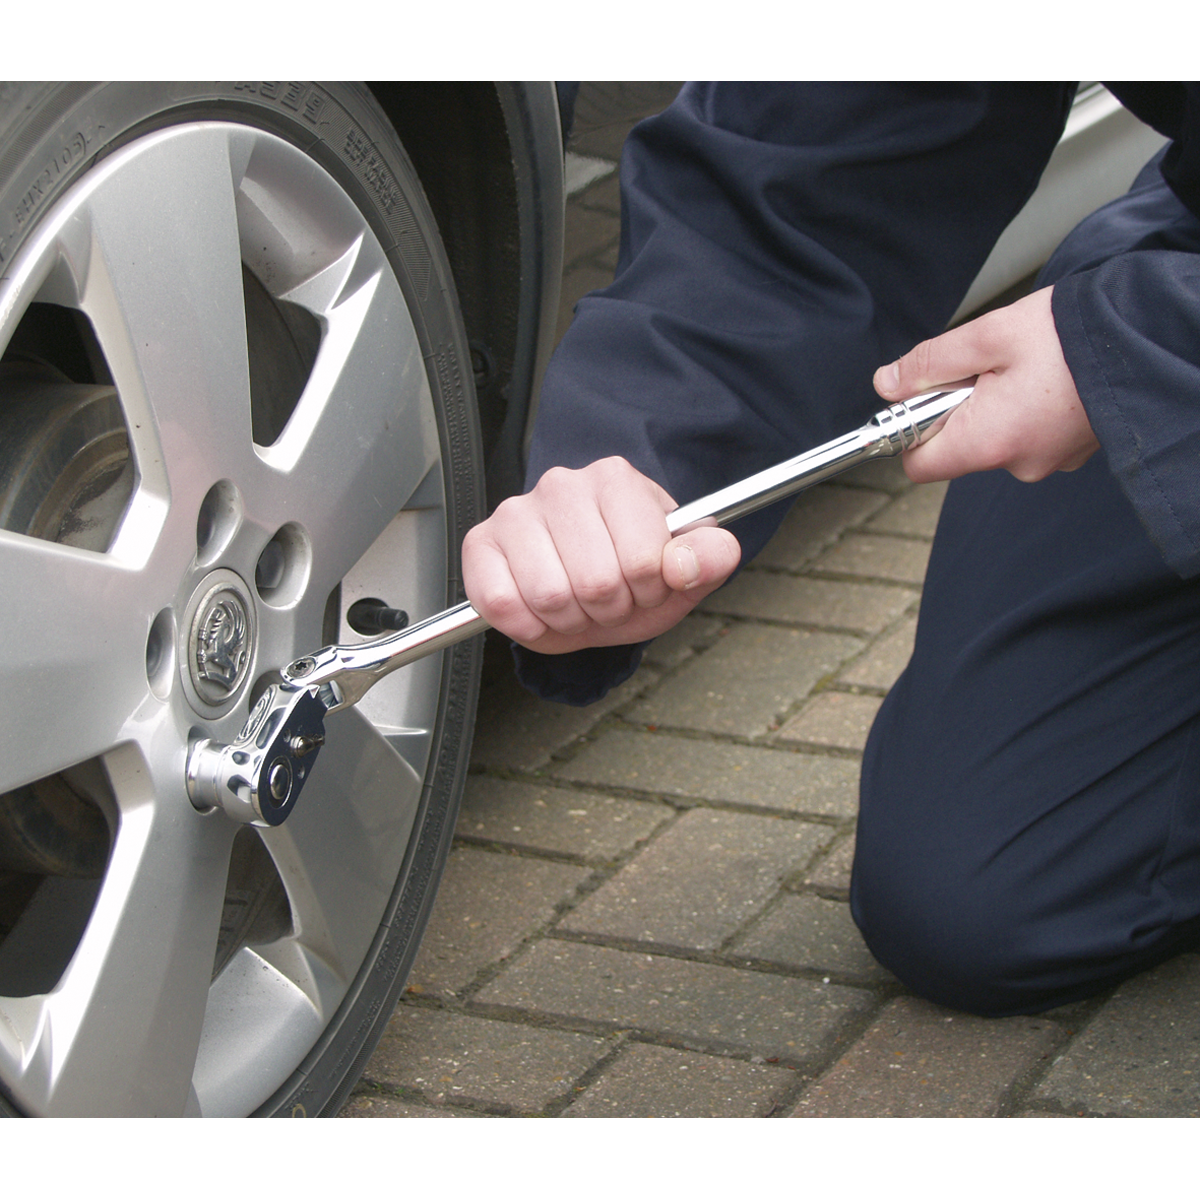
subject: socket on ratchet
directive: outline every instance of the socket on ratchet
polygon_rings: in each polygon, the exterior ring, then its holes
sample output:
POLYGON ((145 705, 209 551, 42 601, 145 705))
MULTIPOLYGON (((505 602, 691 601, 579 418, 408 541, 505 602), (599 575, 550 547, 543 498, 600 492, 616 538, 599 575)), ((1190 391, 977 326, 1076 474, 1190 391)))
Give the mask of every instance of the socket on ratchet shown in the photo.
MULTIPOLYGON (((186 770, 187 790, 194 805, 201 809, 220 808, 236 821, 263 826, 280 825, 293 809, 325 739, 324 716, 357 703, 375 683, 398 668, 483 632, 489 626, 468 601, 398 632, 357 644, 329 646, 291 662, 259 698, 237 738, 228 745, 201 738, 190 747, 186 770)), ((705 521, 723 525, 876 457, 891 457, 915 445, 971 394, 970 388, 923 395, 885 408, 859 429, 672 511, 666 519, 673 536, 705 521)))

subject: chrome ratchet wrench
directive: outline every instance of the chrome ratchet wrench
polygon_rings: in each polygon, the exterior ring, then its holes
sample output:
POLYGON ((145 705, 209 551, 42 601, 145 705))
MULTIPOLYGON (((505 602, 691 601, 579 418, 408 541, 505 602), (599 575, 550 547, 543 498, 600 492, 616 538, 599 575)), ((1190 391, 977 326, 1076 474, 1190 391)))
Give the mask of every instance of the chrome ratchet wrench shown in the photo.
MULTIPOLYGON (((258 699, 237 738, 228 745, 201 738, 190 747, 187 763, 187 790, 194 805, 202 810, 218 806, 238 822, 267 826, 279 825, 292 811, 325 737, 324 716, 355 704, 376 682, 400 667, 483 632, 490 626, 467 601, 403 630, 358 644, 330 646, 292 661, 258 699)), ((876 457, 891 457, 921 442, 922 438, 972 393, 970 388, 928 394, 887 407, 858 429, 677 509, 666 517, 672 536, 705 522, 723 525, 876 457)))

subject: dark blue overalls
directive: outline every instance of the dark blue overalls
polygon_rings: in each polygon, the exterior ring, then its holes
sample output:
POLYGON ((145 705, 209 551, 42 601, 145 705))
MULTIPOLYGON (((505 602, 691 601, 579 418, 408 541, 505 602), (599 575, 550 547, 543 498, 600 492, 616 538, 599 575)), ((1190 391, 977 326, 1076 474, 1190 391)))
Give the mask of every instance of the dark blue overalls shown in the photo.
MULTIPOLYGON (((1082 223, 1046 266, 1060 341, 1102 449, 1083 469, 1028 485, 996 471, 951 484, 929 564, 913 660, 882 707, 865 754, 851 908, 874 954, 914 991, 955 1008, 994 1014, 1034 1011, 1085 996, 1194 942, 1200 925, 1200 202, 1200 93, 1190 85, 1112 85, 1125 104, 1176 141, 1122 198, 1082 223)), ((546 377, 530 463, 530 483, 551 465, 581 466, 605 454, 622 454, 684 502, 854 427, 881 406, 869 382, 875 368, 943 329, 1003 228, 1030 195, 1065 123, 1074 85, 744 85, 689 85, 669 110, 634 129, 622 163, 622 252, 614 285, 585 299, 546 377)), ((596 698, 637 667, 639 648, 611 648, 552 658, 517 650, 521 678, 543 696, 581 704, 596 698)), ((734 525, 747 560, 764 545, 783 514, 771 509, 734 525)))

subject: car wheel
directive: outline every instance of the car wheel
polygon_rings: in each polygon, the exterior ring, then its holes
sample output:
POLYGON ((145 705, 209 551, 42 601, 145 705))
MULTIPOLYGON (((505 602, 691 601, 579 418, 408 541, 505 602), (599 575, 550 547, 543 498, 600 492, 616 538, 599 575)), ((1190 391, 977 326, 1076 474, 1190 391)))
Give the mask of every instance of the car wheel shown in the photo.
POLYGON ((424 617, 462 599, 457 567, 460 538, 480 514, 482 470, 467 347, 447 262, 414 171, 368 91, 352 85, 7 85, 0 93, 0 563, 6 613, 0 638, 6 707, 0 742, 0 1089, 12 1114, 327 1114, 341 1105, 386 1022, 418 946, 447 850, 465 772, 478 683, 479 639, 403 669, 327 722, 328 740, 294 813, 277 829, 244 826, 189 803, 184 771, 190 741, 232 739, 274 671, 300 654, 372 628, 355 614, 384 607, 424 617))

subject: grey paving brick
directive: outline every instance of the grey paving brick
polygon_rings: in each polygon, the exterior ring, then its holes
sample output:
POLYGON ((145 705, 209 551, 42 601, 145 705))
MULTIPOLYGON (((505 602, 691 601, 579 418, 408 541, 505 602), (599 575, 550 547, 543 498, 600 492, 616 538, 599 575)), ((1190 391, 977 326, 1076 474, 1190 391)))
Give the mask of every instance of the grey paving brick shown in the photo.
POLYGON ((409 988, 413 991, 455 993, 471 982, 483 967, 508 957, 524 939, 551 919, 556 905, 569 897, 591 872, 586 868, 524 858, 467 847, 457 847, 451 852, 422 945, 409 978, 409 988))
POLYGON ((574 126, 568 145, 578 153, 616 159, 629 130, 637 120, 658 112, 668 106, 678 93, 681 84, 634 81, 588 82, 581 87, 576 101, 574 126))
POLYGON ((866 529, 871 532, 915 535, 929 537, 934 535, 948 484, 943 482, 919 485, 896 499, 867 523, 866 529))
POLYGON ((654 803, 481 776, 469 777, 457 830, 458 835, 505 845, 564 854, 591 863, 607 862, 629 850, 675 813, 669 808, 654 803))
POLYGON ((563 337, 573 318, 575 306, 588 293, 606 287, 612 282, 613 274, 611 270, 586 262, 574 267, 563 275, 555 339, 556 344, 563 337))
POLYGON ((771 817, 695 808, 666 830, 614 876, 561 920, 560 929, 698 950, 714 950, 775 894, 784 878, 800 870, 833 835, 831 828, 771 817))
POLYGON ((987 1019, 949 1012, 913 997, 899 997, 888 1004, 873 1024, 829 1072, 805 1093, 792 1115, 798 1117, 994 1117, 1011 1086, 1049 1053, 1060 1033, 1052 1021, 1026 1017, 987 1019))
POLYGON ((901 456, 874 459, 852 469, 839 477, 841 483, 873 488, 899 494, 911 490, 914 486, 908 479, 904 471, 901 456))
POLYGON ((912 654, 918 617, 911 615, 902 619, 894 629, 876 641, 862 657, 847 667, 839 676, 839 681, 850 685, 874 687, 889 690, 906 666, 912 654))
POLYGON ((564 1117, 723 1118, 763 1117, 772 1111, 777 1101, 796 1081, 795 1073, 786 1069, 633 1042, 622 1049, 619 1056, 563 1113, 564 1117))
POLYGON ((745 624, 734 627, 714 645, 678 670, 629 710, 630 719, 641 723, 752 737, 767 732, 777 717, 803 698, 820 679, 836 672, 840 665, 860 650, 863 642, 850 636, 745 624))
POLYGON ((848 897, 855 846, 855 838, 853 833, 835 845, 825 855, 820 858, 805 880, 806 884, 827 893, 833 893, 842 898, 848 897))
POLYGON ((862 751, 873 721, 882 701, 876 696, 822 691, 780 729, 776 740, 781 743, 811 744, 849 750, 862 751))
POLYGON ((801 495, 765 548, 754 560, 755 565, 794 570, 805 565, 847 529, 860 524, 889 502, 887 493, 844 487, 834 484, 823 484, 801 495))
POLYGON ((618 240, 619 234, 617 224, 609 214, 580 206, 571 206, 567 211, 564 244, 564 260, 569 270, 578 260, 594 256, 618 240))
POLYGON ((381 1086, 414 1090, 429 1102, 469 1101, 484 1105, 502 1105, 526 1112, 541 1112, 549 1102, 569 1091, 574 1081, 611 1050, 604 1038, 485 1019, 462 1014, 400 1004, 370 1061, 366 1079, 381 1086))
POLYGON ((930 543, 913 539, 876 534, 849 533, 812 563, 812 570, 919 584, 924 580, 930 551, 930 543))
POLYGON ((596 253, 591 261, 606 271, 614 278, 619 261, 619 242, 615 241, 606 248, 596 253))
POLYGON ((870 994, 859 989, 609 948, 545 939, 535 944, 478 994, 477 1002, 591 1022, 613 1029, 637 1029, 693 1047, 738 1048, 765 1059, 778 1059, 787 1064, 811 1059, 831 1045, 843 1021, 873 1004, 870 994))
POLYGON ((1137 1117, 1200 1117, 1200 956, 1189 953, 1123 984, 1060 1058, 1035 1093, 1040 1099, 1057 1101, 1068 1109, 1081 1105, 1091 1113, 1137 1117))
POLYGON ((484 1117, 490 1115, 463 1109, 445 1108, 413 1104, 385 1095, 357 1095, 337 1114, 343 1118, 429 1118, 484 1117))
POLYGON ((471 759, 475 767, 530 771, 545 765, 555 753, 577 740, 614 709, 627 702, 657 677, 650 669, 643 669, 595 704, 584 707, 572 707, 539 699, 523 689, 510 668, 488 681, 481 694, 471 759))
POLYGON ((616 229, 620 211, 619 177, 615 172, 605 178, 590 185, 571 200, 568 205, 568 214, 572 207, 601 210, 609 214, 616 229))
POLYGON ((720 617, 692 614, 649 644, 644 653, 643 662, 667 669, 676 667, 696 653, 696 648, 710 643, 726 624, 720 617))
POLYGON ((916 597, 910 589, 880 584, 822 580, 750 569, 702 602, 702 611, 728 615, 812 625, 872 634, 882 630, 915 602, 916 597))
POLYGON ((892 981, 894 977, 876 961, 867 948, 850 915, 848 904, 811 895, 785 895, 751 930, 732 944, 730 954, 788 967, 831 972, 849 980, 873 983, 892 981))
POLYGON ((660 733, 607 730, 578 754, 553 768, 553 774, 564 779, 646 792, 655 795, 716 801, 820 816, 847 817, 856 812, 859 766, 843 759, 774 750, 760 747, 676 737, 660 733))

